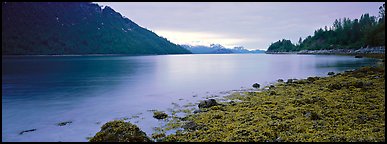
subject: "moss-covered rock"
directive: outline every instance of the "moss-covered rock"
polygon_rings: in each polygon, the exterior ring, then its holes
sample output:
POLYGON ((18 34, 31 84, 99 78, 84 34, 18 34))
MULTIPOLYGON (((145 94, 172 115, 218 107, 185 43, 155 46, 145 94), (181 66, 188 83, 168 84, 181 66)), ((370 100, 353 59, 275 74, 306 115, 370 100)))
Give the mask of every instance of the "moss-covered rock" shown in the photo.
POLYGON ((293 79, 288 79, 286 83, 288 84, 293 83, 293 79))
POLYGON ((151 140, 147 137, 145 132, 141 131, 137 126, 130 123, 119 120, 116 120, 108 122, 101 127, 101 131, 97 133, 95 133, 97 134, 88 141, 92 142, 151 142, 151 140))
POLYGON ((58 126, 64 126, 68 124, 71 124, 73 122, 71 121, 67 121, 63 122, 57 123, 58 126))
POLYGON ((311 82, 315 82, 314 81, 319 79, 319 77, 309 77, 308 76, 307 81, 311 82))
POLYGON ((168 115, 164 112, 160 111, 156 111, 154 112, 153 113, 153 117, 157 119, 164 119, 168 117, 168 115))
POLYGON ((199 103, 198 106, 200 108, 209 108, 210 107, 219 105, 216 101, 215 99, 207 99, 209 100, 204 100, 199 103))
POLYGON ((252 87, 257 88, 261 87, 260 86, 260 84, 256 83, 255 82, 252 86, 252 87))

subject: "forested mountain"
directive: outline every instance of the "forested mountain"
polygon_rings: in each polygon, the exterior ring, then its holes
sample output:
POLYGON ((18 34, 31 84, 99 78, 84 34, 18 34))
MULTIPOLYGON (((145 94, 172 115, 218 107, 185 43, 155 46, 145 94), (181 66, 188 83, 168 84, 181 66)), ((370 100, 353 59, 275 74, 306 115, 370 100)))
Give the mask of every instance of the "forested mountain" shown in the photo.
POLYGON ((309 36, 303 40, 302 40, 301 36, 297 44, 292 44, 290 40, 283 40, 272 43, 268 48, 268 52, 285 52, 305 50, 338 49, 359 49, 365 47, 385 46, 385 4, 379 8, 379 15, 378 17, 367 14, 363 14, 360 19, 356 19, 352 20, 348 18, 338 19, 334 20, 333 26, 328 28, 326 25, 324 29, 321 28, 315 31, 313 36, 309 36))
POLYGON ((266 51, 260 50, 250 50, 252 51, 243 48, 242 46, 231 48, 227 48, 219 44, 211 44, 210 46, 206 46, 200 45, 196 46, 186 45, 180 45, 195 54, 218 54, 235 53, 263 53, 266 51))
POLYGON ((99 5, 88 2, 2 2, 2 55, 9 55, 29 54, 33 55, 40 54, 181 54, 190 53, 189 51, 179 46, 174 44, 150 31, 141 27, 132 21, 107 6, 102 9, 99 5))

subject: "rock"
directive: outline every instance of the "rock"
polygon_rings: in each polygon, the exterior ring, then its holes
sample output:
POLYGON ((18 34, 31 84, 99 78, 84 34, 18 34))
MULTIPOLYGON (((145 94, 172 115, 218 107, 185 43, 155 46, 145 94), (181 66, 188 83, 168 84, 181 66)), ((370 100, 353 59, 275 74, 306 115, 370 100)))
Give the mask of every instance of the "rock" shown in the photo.
POLYGON ((30 132, 38 130, 36 129, 31 129, 29 130, 25 130, 19 133, 19 135, 21 135, 26 132, 30 132))
POLYGON ((261 87, 260 86, 260 84, 256 83, 255 82, 252 86, 252 87, 257 88, 261 87))
POLYGON ((377 98, 377 96, 373 95, 366 95, 366 98, 377 98))
POLYGON ((263 102, 263 104, 273 104, 273 102, 271 101, 267 101, 263 102))
POLYGON ((308 76, 307 81, 313 82, 319 78, 315 77, 309 77, 308 76))
POLYGON ((368 87, 373 85, 373 82, 367 82, 363 84, 365 85, 363 86, 367 86, 368 87))
POLYGON ((310 116, 311 120, 316 120, 320 119, 320 117, 317 113, 313 112, 311 114, 311 118, 310 116))
POLYGON ((374 128, 373 127, 372 132, 379 132, 380 130, 380 128, 374 128))
POLYGON ((229 104, 233 106, 236 105, 235 101, 230 101, 229 104))
POLYGON ((282 79, 278 79, 277 82, 284 82, 284 80, 282 79))
POLYGON ((382 78, 379 76, 375 76, 372 78, 377 79, 382 78))
POLYGON ((218 104, 215 99, 210 99, 202 101, 201 101, 198 106, 200 108, 207 108, 218 105, 218 104))
POLYGON ((374 105, 372 105, 368 108, 371 110, 378 109, 378 107, 374 105))
POLYGON ((273 115, 272 114, 271 119, 276 120, 274 119, 282 120, 282 118, 275 115, 273 115))
POLYGON ((313 112, 306 112, 305 115, 306 117, 310 117, 312 121, 313 120, 317 120, 320 119, 319 115, 317 113, 313 112))
POLYGON ((329 84, 328 87, 329 89, 333 90, 334 89, 339 90, 343 87, 342 86, 341 84, 335 84, 337 83, 333 84, 329 84))
POLYGON ((362 88, 364 85, 365 84, 361 81, 356 81, 353 86, 355 86, 357 88, 362 88))
POLYGON ((224 111, 225 110, 224 107, 225 105, 220 104, 216 106, 213 106, 209 109, 214 110, 219 110, 224 111))
POLYGON ((182 118, 179 117, 180 120, 183 121, 187 121, 188 119, 188 117, 186 116, 182 118))
POLYGON ((157 119, 164 119, 168 117, 169 116, 165 113, 160 111, 156 111, 153 113, 153 117, 157 119))
POLYGON ((250 131, 243 129, 241 130, 239 130, 236 132, 237 134, 238 135, 246 137, 251 135, 252 133, 250 131))
POLYGON ((195 122, 192 121, 187 122, 185 125, 184 125, 181 127, 187 130, 195 130, 199 127, 198 126, 195 122))
POLYGON ((217 114, 215 114, 213 117, 213 119, 220 119, 224 116, 217 114))
POLYGON ((68 124, 72 123, 72 121, 68 121, 64 122, 61 122, 56 125, 60 126, 64 126, 68 124))
POLYGON ((366 123, 368 119, 366 115, 360 115, 358 116, 357 117, 357 118, 355 122, 361 124, 365 124, 366 123))
POLYGON ((275 139, 274 142, 282 142, 282 141, 281 137, 279 137, 275 139))
POLYGON ((360 55, 356 55, 355 58, 362 58, 364 57, 360 55))
POLYGON ((270 90, 269 95, 276 95, 276 92, 275 91, 271 91, 270 90))
POLYGON ((166 136, 165 133, 153 133, 152 136, 153 139, 160 140, 166 136))
POLYGON ((200 109, 198 110, 194 110, 193 112, 194 114, 202 112, 205 112, 200 109))
POLYGON ((288 84, 293 82, 293 79, 288 79, 286 83, 288 84))
POLYGON ((328 72, 328 75, 334 75, 336 73, 332 72, 328 72))
POLYGON ((100 131, 93 137, 88 141, 93 142, 151 142, 150 138, 147 137, 146 133, 140 130, 136 125, 132 124, 129 122, 125 122, 121 120, 116 120, 105 123, 102 127, 100 131))
POLYGON ((306 80, 295 80, 297 81, 293 81, 293 83, 298 84, 304 84, 310 82, 306 80))

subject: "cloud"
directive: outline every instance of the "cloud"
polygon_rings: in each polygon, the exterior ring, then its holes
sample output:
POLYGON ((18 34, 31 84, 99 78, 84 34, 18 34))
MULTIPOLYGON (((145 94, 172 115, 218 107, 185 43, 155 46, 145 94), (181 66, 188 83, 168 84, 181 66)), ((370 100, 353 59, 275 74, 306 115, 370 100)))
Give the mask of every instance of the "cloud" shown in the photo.
POLYGON ((208 46, 211 44, 220 44, 226 47, 230 47, 239 46, 238 44, 248 41, 248 39, 236 38, 218 34, 206 32, 196 32, 184 31, 164 30, 158 30, 154 32, 160 36, 167 38, 168 40, 177 44, 181 44, 200 45, 204 45, 208 46))

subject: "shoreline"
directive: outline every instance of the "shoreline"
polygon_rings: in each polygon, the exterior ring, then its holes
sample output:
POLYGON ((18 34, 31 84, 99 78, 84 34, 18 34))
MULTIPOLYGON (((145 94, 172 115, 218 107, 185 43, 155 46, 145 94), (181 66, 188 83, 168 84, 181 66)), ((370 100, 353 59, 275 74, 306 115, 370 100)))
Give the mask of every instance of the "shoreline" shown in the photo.
POLYGON ((230 100, 237 100, 241 102, 232 103, 222 103, 223 106, 216 106, 203 110, 207 112, 185 116, 186 121, 176 122, 172 119, 168 125, 178 125, 182 128, 187 127, 187 123, 191 123, 192 129, 185 129, 177 133, 160 138, 159 141, 201 141, 205 142, 212 141, 248 141, 277 142, 286 141, 290 142, 299 141, 307 142, 314 141, 378 141, 376 142, 385 141, 384 132, 384 107, 383 107, 385 95, 384 90, 384 67, 373 68, 371 67, 364 67, 352 71, 348 71, 330 76, 326 77, 309 77, 305 79, 297 80, 290 83, 278 82, 271 88, 262 90, 262 92, 247 92, 243 95, 237 94, 228 96, 230 100), (334 133, 338 130, 346 131, 343 133, 334 133), (334 124, 339 122, 341 125, 334 124))
POLYGON ((264 53, 269 54, 302 54, 321 55, 360 55, 379 54, 385 54, 385 46, 382 46, 378 47, 363 48, 355 49, 339 49, 321 50, 305 50, 297 51, 283 52, 271 51, 267 51, 264 53))
MULTIPOLYGON (((176 142, 187 141, 191 142, 230 141, 249 141, 270 142, 293 141, 375 141, 385 141, 384 132, 384 100, 385 96, 384 89, 384 61, 381 66, 369 67, 364 67, 354 70, 349 70, 326 77, 310 77, 290 82, 277 82, 271 87, 270 85, 252 92, 234 92, 223 97, 230 101, 220 102, 219 105, 208 108, 200 109, 201 112, 189 111, 186 116, 180 117, 173 115, 168 117, 165 125, 159 128, 152 136, 153 140, 157 142, 176 142), (165 132, 173 129, 177 131, 167 136, 165 132), (336 133, 341 130, 345 133, 336 133)), ((185 111, 179 109, 175 111, 185 111)))

